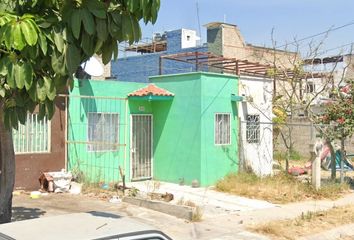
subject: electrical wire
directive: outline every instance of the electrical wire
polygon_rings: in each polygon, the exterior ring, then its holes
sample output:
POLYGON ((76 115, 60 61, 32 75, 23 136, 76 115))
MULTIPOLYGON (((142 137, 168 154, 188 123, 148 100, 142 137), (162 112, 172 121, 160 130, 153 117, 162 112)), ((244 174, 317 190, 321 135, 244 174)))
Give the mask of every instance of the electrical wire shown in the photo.
POLYGON ((354 44, 354 42, 352 42, 350 43, 344 44, 333 48, 327 49, 319 53, 319 54, 323 54, 331 51, 343 48, 349 46, 353 46, 354 44))
POLYGON ((286 46, 291 45, 295 43, 301 42, 305 40, 314 38, 328 33, 331 32, 344 28, 349 26, 354 25, 354 20, 350 22, 340 26, 339 27, 331 28, 329 30, 314 34, 300 39, 286 44, 284 44, 280 46, 275 46, 275 48, 281 48, 286 46))

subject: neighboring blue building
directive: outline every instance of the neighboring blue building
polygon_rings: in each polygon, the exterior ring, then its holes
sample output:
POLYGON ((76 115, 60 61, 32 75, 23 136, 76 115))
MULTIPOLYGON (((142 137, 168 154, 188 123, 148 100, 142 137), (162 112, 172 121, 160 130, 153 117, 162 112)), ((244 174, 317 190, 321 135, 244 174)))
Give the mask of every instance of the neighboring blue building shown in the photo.
MULTIPOLYGON (((166 32, 166 40, 161 40, 167 43, 166 44, 163 51, 142 54, 140 55, 120 58, 115 61, 112 61, 111 66, 112 78, 117 79, 120 81, 139 82, 149 82, 148 77, 159 75, 159 59, 161 55, 186 52, 192 52, 196 51, 201 52, 205 52, 209 50, 206 44, 202 46, 198 46, 199 39, 194 30, 182 29, 177 30, 166 32)), ((191 72, 196 70, 194 65, 170 60, 163 60, 163 74, 171 74, 191 72)))

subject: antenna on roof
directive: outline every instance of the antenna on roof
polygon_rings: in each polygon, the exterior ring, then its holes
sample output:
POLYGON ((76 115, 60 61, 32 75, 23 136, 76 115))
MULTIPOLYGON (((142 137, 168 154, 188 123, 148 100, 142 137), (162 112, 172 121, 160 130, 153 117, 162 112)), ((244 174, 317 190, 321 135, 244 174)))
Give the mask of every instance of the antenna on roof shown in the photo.
POLYGON ((200 44, 202 44, 202 41, 201 28, 199 13, 199 7, 198 0, 196 2, 196 10, 197 14, 198 26, 199 34, 198 32, 200 39, 200 44))
POLYGON ((88 74, 92 76, 98 77, 103 75, 104 71, 102 64, 94 57, 91 57, 89 60, 81 64, 82 69, 88 74))

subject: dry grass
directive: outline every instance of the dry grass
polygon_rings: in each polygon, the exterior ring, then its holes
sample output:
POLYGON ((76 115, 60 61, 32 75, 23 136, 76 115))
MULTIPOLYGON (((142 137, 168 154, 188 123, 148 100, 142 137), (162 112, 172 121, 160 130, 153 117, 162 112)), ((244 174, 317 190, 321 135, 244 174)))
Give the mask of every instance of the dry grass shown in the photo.
POLYGON ((182 198, 181 198, 177 201, 177 205, 181 205, 186 206, 193 208, 192 221, 193 222, 198 222, 202 220, 203 216, 203 211, 200 206, 197 205, 197 204, 190 200, 185 200, 182 198))
POLYGON ((282 172, 276 175, 262 178, 258 177, 254 174, 248 173, 242 173, 229 175, 222 180, 221 180, 216 184, 216 188, 218 191, 227 192, 234 194, 251 198, 261 199, 269 201, 273 203, 285 203, 313 199, 336 199, 349 191, 349 185, 329 182, 322 186, 321 190, 316 190, 308 183, 304 183, 289 175, 282 172))
POLYGON ((202 209, 198 206, 196 206, 193 211, 192 220, 192 222, 198 222, 202 221, 203 215, 203 213, 202 209))
POLYGON ((335 207, 331 209, 326 211, 310 212, 304 213, 299 217, 291 220, 287 220, 273 221, 268 223, 253 227, 250 229, 262 234, 270 235, 274 239, 296 239, 300 237, 325 231, 342 225, 354 223, 354 205, 348 205, 343 207, 335 207))
POLYGON ((112 186, 108 186, 110 187, 108 189, 104 189, 97 183, 87 183, 87 182, 83 184, 81 193, 86 196, 91 197, 97 198, 103 200, 108 200, 112 198, 114 196, 123 196, 123 193, 120 191, 115 190, 112 186))

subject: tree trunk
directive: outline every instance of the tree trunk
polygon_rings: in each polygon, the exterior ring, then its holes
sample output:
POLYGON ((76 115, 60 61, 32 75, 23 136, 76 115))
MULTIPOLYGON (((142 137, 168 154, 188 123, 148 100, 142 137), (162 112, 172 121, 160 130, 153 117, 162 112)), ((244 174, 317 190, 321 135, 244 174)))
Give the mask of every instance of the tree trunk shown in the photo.
POLYGON ((328 146, 329 146, 331 157, 331 179, 334 181, 336 178, 336 158, 334 149, 332 144, 330 140, 327 139, 326 141, 328 146))
POLYGON ((12 194, 14 186, 15 174, 15 158, 11 130, 6 129, 3 122, 3 114, 0 110, 0 223, 6 223, 11 221, 12 213, 12 194))

